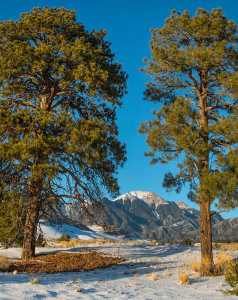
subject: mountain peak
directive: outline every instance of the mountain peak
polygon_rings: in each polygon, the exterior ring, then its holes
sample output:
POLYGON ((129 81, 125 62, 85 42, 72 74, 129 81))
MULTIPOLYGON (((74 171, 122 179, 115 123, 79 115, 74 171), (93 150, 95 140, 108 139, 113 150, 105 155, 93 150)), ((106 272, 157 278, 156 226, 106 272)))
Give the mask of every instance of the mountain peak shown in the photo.
POLYGON ((143 201, 149 205, 149 206, 154 205, 156 208, 158 205, 167 204, 169 203, 166 201, 158 195, 156 193, 147 191, 131 191, 130 193, 126 193, 122 195, 115 199, 116 200, 122 199, 123 200, 129 199, 131 200, 135 199, 139 199, 143 201))

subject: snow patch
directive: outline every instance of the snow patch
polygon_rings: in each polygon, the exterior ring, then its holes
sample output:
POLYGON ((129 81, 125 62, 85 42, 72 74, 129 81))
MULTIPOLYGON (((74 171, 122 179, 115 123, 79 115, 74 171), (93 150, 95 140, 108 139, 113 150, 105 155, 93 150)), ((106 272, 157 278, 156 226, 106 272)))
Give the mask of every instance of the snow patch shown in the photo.
MULTIPOLYGON (((94 271, 87 271, 67 273, 47 274, 36 274, 35 277, 39 278, 40 284, 32 286, 28 282, 33 275, 29 274, 21 273, 14 275, 7 273, 0 272, 0 299, 34 299, 61 300, 68 299, 73 300, 82 299, 89 300, 118 299, 122 300, 133 299, 148 299, 155 300, 159 299, 168 300, 172 299, 185 300, 197 299, 202 300, 214 299, 218 300, 229 299, 234 299, 238 298, 234 296, 224 296, 220 290, 229 288, 224 280, 224 276, 208 277, 198 278, 195 273, 191 274, 192 280, 192 284, 185 286, 181 285, 178 281, 178 277, 180 273, 192 261, 200 261, 200 247, 180 246, 176 245, 170 246, 159 246, 128 244, 111 244, 109 245, 95 245, 94 249, 109 255, 121 256, 127 258, 127 262, 111 268, 94 271), (159 277, 159 281, 154 281, 149 278, 148 273, 154 273, 159 277), (166 277, 165 273, 167 268, 172 276, 166 277), (77 293, 76 289, 82 286, 82 293, 77 293), (138 274, 137 278, 134 274, 138 274)), ((0 249, 0 255, 4 254, 10 257, 20 257, 22 250, 18 248, 0 249)), ((51 248, 37 248, 37 253, 46 253, 63 249, 51 248)), ((64 248, 63 251, 77 252, 78 248, 64 248)), ((236 258, 237 252, 230 253, 236 258)), ((215 256, 218 254, 214 251, 215 256)))
POLYGON ((98 226, 94 226, 90 227, 91 231, 83 230, 74 226, 67 224, 57 225, 45 222, 40 222, 40 225, 44 238, 49 239, 53 238, 55 239, 59 238, 64 234, 66 234, 70 236, 70 238, 75 238, 83 240, 89 240, 94 239, 103 238, 121 241, 124 240, 117 236, 107 234, 104 232, 102 227, 98 226))
POLYGON ((177 206, 182 209, 191 209, 191 207, 190 207, 183 202, 179 201, 181 202, 176 202, 175 200, 174 204, 175 202, 177 206))
POLYGON ((154 192, 142 191, 133 191, 129 193, 126 193, 111 201, 115 201, 122 200, 124 205, 124 201, 127 200, 133 201, 138 199, 143 201, 150 206, 153 205, 156 207, 157 207, 160 205, 168 204, 169 203, 155 193, 154 192))

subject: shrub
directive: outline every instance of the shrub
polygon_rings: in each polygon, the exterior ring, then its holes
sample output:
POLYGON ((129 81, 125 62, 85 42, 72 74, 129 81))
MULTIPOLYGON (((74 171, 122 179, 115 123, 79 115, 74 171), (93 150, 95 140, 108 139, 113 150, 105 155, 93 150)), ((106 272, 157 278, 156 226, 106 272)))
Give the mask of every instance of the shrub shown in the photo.
POLYGON ((41 232, 38 236, 36 243, 36 246, 39 247, 45 247, 46 245, 46 240, 45 240, 43 235, 41 232))
POLYGON ((0 271, 8 271, 11 264, 11 263, 8 258, 4 255, 0 255, 0 271))
POLYGON ((182 285, 183 284, 188 285, 190 282, 190 278, 188 273, 184 272, 182 273, 181 273, 179 278, 182 285))
POLYGON ((216 243, 214 243, 213 246, 215 249, 220 249, 220 244, 216 243))
POLYGON ((70 240, 70 236, 66 234, 64 234, 59 238, 58 239, 59 242, 65 241, 69 242, 70 240))
POLYGON ((180 245, 193 245, 192 241, 188 238, 185 238, 180 241, 180 245))
POLYGON ((230 294, 238 296, 238 258, 234 260, 230 263, 230 265, 227 273, 225 276, 225 281, 229 284, 232 289, 229 289, 225 291, 222 292, 225 294, 230 294))

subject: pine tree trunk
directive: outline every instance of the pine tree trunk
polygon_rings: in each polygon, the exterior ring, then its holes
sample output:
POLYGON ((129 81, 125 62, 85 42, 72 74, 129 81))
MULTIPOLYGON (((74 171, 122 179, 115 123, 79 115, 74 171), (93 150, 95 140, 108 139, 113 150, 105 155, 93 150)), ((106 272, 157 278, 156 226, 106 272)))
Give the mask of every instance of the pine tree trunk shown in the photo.
POLYGON ((35 248, 37 236, 37 229, 39 221, 39 217, 41 206, 41 197, 42 181, 43 183, 42 178, 39 178, 36 182, 32 183, 30 199, 29 200, 29 206, 27 212, 25 225, 24 232, 23 244, 22 253, 22 259, 26 260, 29 259, 33 258, 35 255, 35 248))
POLYGON ((206 265, 208 265, 210 273, 212 273, 214 268, 213 256, 212 249, 212 239, 211 224, 210 205, 210 201, 207 189, 204 189, 206 184, 204 181, 204 175, 207 176, 209 169, 209 157, 208 142, 209 138, 206 129, 207 124, 208 126, 208 119, 206 111, 206 103, 205 98, 201 97, 200 100, 200 126, 199 135, 200 145, 205 149, 201 152, 199 160, 199 170, 200 190, 199 195, 200 193, 200 228, 201 250, 201 262, 206 265))
POLYGON ((212 240, 211 223, 210 206, 210 202, 207 201, 203 203, 200 203, 200 228, 201 248, 201 260, 202 264, 208 265, 209 269, 212 274, 214 267, 212 248, 212 240))

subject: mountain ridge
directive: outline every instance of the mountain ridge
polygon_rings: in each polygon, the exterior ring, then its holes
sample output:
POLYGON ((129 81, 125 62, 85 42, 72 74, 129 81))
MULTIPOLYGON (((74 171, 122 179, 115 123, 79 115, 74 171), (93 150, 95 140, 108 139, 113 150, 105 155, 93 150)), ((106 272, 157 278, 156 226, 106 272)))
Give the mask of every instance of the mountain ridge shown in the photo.
MULTIPOLYGON (((182 239, 187 237, 195 241, 199 241, 200 237, 200 227, 199 222, 200 212, 182 202, 176 202, 166 201, 157 194, 152 192, 133 191, 124 194, 112 200, 103 197, 102 202, 106 211, 101 211, 95 210, 96 220, 99 224, 106 223, 114 233, 121 234, 127 237, 132 238, 148 239, 150 240, 155 239, 164 242, 178 242, 182 239)), ((213 231, 213 235, 215 239, 222 237, 227 239, 236 237, 238 228, 238 217, 232 221, 228 221, 224 219, 218 214, 212 216, 213 231)), ((75 221, 77 219, 87 226, 94 223, 87 220, 82 212, 74 208, 74 213, 69 206, 66 210, 66 215, 75 221)))

